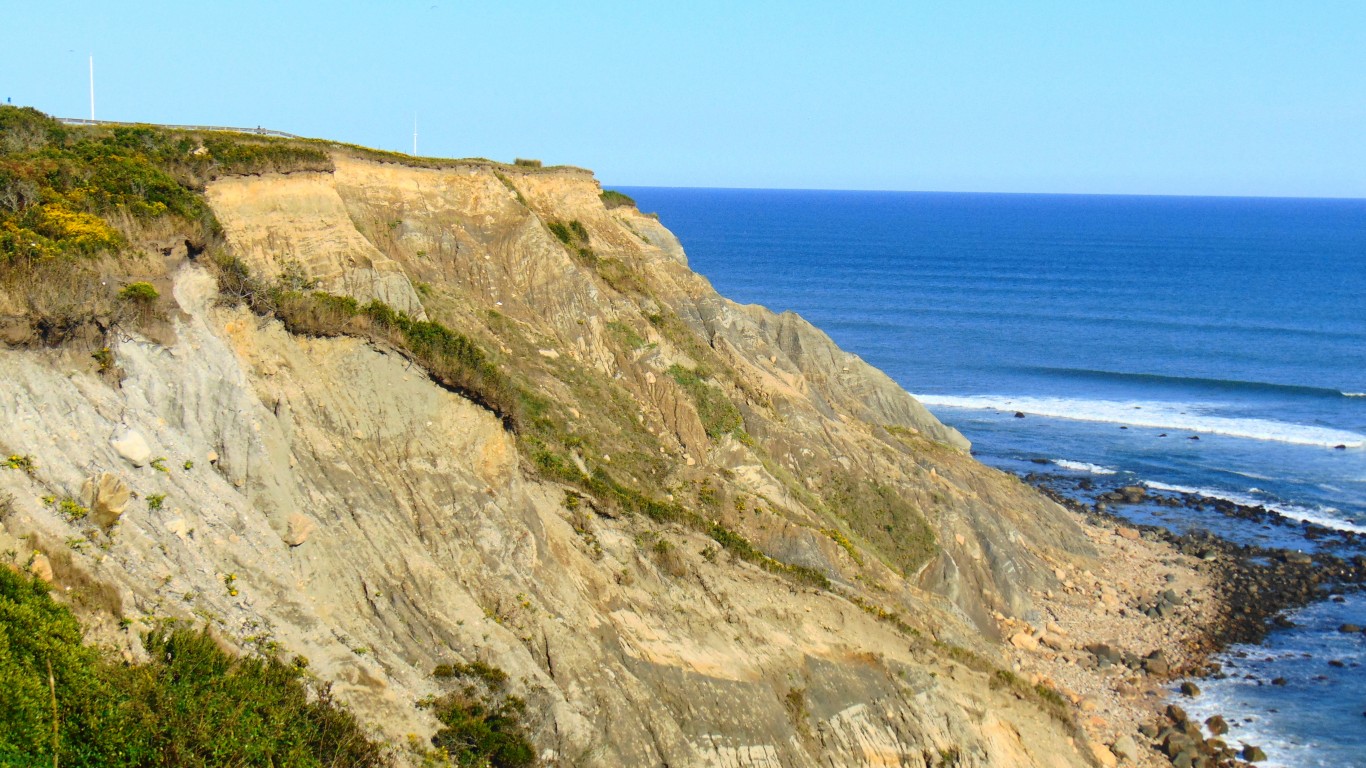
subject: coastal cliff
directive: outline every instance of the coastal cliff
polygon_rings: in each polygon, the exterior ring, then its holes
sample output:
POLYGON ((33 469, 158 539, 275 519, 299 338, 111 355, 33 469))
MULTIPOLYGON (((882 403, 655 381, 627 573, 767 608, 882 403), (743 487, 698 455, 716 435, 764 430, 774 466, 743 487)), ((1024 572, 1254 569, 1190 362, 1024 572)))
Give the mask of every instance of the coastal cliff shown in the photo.
MULTIPOLYGON (((95 638, 136 660, 145 656, 141 634, 167 618, 203 626, 237 649, 295 656, 390 744, 424 744, 439 725, 423 701, 444 693, 439 666, 500 668, 509 691, 526 701, 528 735, 547 765, 861 765, 1082 766, 1095 759, 1068 703, 1054 690, 1015 675, 1000 628, 1043 624, 1035 596, 1064 587, 1062 574, 1099 566, 1091 539, 1063 509, 1016 479, 975 462, 965 440, 889 379, 796 315, 731 303, 691 270, 678 240, 656 219, 609 195, 586 170, 408 158, 310 143, 304 163, 217 169, 189 188, 205 207, 196 217, 109 218, 124 244, 85 258, 89 277, 65 304, 18 277, 4 282, 0 450, 29 459, 32 471, 0 473, 6 504, 0 550, 62 589, 80 586, 74 602, 95 638), (128 490, 116 512, 64 515, 58 498, 98 512, 101 477, 128 490), (131 310, 127 285, 155 287, 131 310)), ((198 159, 217 150, 193 135, 180 149, 198 159)), ((6 269, 48 269, 12 255, 6 269)))

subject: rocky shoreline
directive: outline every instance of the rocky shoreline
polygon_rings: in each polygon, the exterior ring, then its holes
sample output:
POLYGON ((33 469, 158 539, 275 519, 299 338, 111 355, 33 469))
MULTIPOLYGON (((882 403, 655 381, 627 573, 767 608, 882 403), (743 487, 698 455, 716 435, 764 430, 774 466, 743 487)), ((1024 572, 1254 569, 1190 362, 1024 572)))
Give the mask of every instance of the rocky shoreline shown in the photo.
MULTIPOLYGON (((1075 575, 1058 569, 1064 593, 1039 595, 1052 619, 1026 640, 1014 626, 1004 628, 1018 652, 1017 666, 1061 687, 1077 705, 1100 765, 1205 767, 1253 765, 1267 757, 1258 744, 1229 745, 1224 739, 1229 727, 1219 714, 1198 722, 1173 701, 1168 687, 1174 679, 1224 675, 1214 655, 1234 644, 1257 644, 1273 629, 1294 626, 1283 613, 1366 585, 1366 556, 1336 554, 1323 546, 1313 553, 1231 542, 1203 530, 1179 534, 1159 525, 1137 525, 1111 510, 1141 503, 1215 511, 1230 517, 1301 528, 1310 540, 1351 547, 1360 543, 1358 534, 1291 522, 1267 509, 1186 493, 1154 494, 1140 486, 1126 486, 1095 494, 1096 502, 1087 505, 1059 488, 1095 490, 1089 478, 1031 473, 1023 479, 1083 520, 1100 554, 1100 570, 1075 575), (1067 640, 1058 636, 1070 622, 1074 626, 1067 640)), ((1186 681, 1179 690, 1182 697, 1200 696, 1198 685, 1186 681)))

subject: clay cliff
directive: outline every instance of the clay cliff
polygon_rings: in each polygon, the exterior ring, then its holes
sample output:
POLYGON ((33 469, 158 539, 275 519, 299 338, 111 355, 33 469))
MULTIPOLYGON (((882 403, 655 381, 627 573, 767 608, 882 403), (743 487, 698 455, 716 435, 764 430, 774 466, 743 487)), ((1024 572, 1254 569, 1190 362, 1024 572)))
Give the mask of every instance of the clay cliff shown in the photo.
POLYGON ((1061 509, 1021 483, 972 459, 967 442, 892 381, 796 315, 728 302, 690 268, 677 239, 654 217, 607 198, 589 171, 470 162, 418 162, 328 145, 320 168, 217 175, 201 191, 215 224, 204 241, 170 228, 129 227, 131 249, 103 271, 106 282, 147 281, 160 295, 136 322, 109 316, 54 334, 12 285, 3 300, 7 344, 0 349, 0 450, 32 458, 34 472, 0 471, 0 489, 11 498, 0 539, 16 565, 45 572, 90 619, 100 640, 138 658, 141 632, 166 617, 206 626, 239 649, 307 657, 308 668, 409 761, 436 725, 420 701, 443 691, 436 666, 479 662, 507 672, 509 690, 526 700, 530 735, 545 764, 614 766, 1085 765, 1091 760, 1065 705, 1014 675, 993 631, 1002 617, 1038 622, 1030 594, 1055 586, 1054 568, 1087 564, 1090 546, 1061 509), (424 341, 436 327, 472 367, 439 369, 424 341), (72 520, 53 499, 71 499, 98 513, 72 520))

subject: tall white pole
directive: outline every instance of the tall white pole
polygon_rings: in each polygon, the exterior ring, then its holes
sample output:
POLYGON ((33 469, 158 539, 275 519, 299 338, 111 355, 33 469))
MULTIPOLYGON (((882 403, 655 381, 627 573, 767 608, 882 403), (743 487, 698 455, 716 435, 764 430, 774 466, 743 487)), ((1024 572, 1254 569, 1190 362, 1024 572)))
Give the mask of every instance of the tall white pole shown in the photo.
POLYGON ((417 156, 418 152, 418 138, 417 119, 417 115, 415 112, 414 121, 413 144, 413 156, 417 156))
POLYGON ((93 54, 91 54, 89 60, 90 90, 90 118, 92 122, 95 120, 95 96, 94 79, 93 58, 93 54))

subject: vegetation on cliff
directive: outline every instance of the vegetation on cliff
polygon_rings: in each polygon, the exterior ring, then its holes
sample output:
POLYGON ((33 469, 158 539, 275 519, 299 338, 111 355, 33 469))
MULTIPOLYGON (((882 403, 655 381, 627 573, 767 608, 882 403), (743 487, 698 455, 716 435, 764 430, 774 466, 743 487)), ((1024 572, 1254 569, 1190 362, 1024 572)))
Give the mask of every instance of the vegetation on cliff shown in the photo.
POLYGON ((332 697, 329 687, 308 682, 300 664, 286 664, 275 658, 238 657, 224 651, 209 634, 185 629, 157 630, 144 637, 149 659, 145 664, 124 665, 82 642, 81 628, 68 609, 52 600, 47 584, 0 567, 0 691, 0 763, 17 766, 47 766, 58 764, 85 766, 330 766, 380 766, 388 763, 382 749, 332 697))

